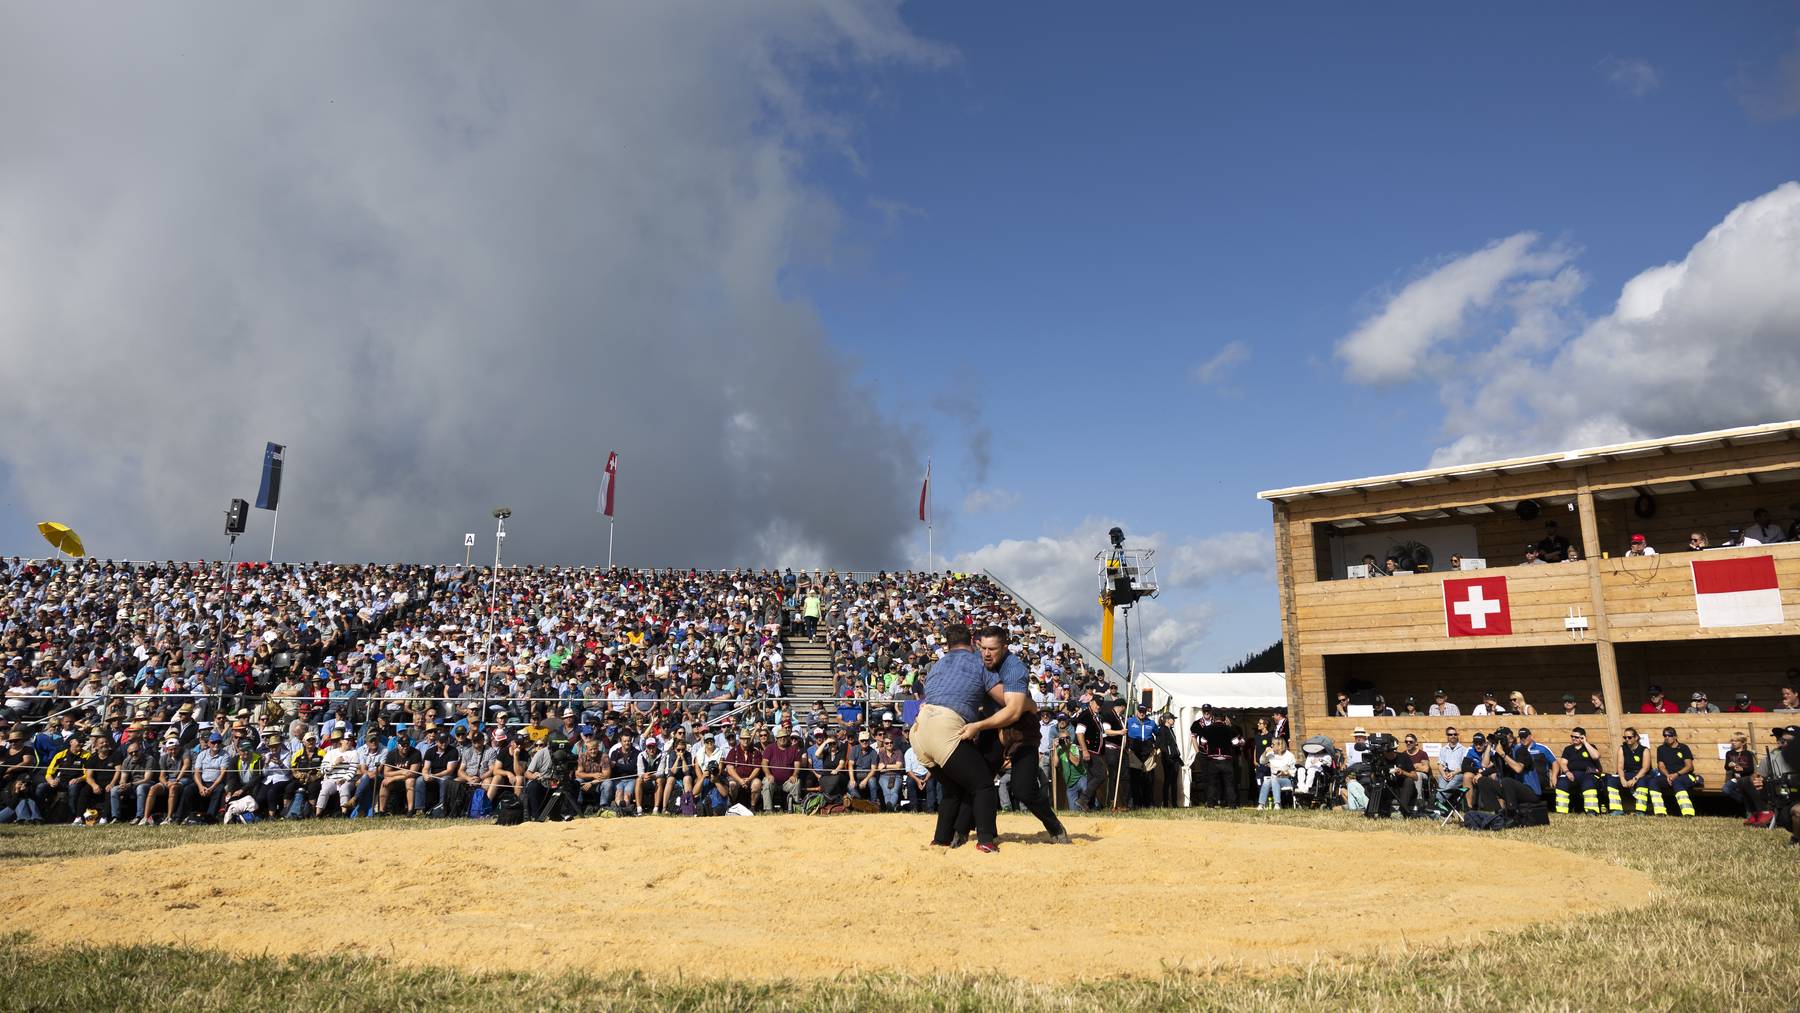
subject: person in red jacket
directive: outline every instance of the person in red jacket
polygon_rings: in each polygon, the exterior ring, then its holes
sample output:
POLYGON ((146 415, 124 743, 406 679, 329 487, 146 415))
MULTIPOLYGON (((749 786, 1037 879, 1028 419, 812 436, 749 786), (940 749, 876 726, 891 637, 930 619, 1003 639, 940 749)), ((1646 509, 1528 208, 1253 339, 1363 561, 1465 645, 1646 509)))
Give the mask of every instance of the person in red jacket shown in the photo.
POLYGON ((1662 688, 1658 685, 1650 685, 1648 689, 1649 699, 1639 709, 1639 713, 1665 713, 1670 714, 1679 712, 1679 708, 1675 703, 1664 696, 1662 688))
POLYGON ((1734 695, 1734 703, 1725 709, 1727 713, 1767 713, 1766 709, 1752 703, 1748 693, 1740 692, 1734 695))

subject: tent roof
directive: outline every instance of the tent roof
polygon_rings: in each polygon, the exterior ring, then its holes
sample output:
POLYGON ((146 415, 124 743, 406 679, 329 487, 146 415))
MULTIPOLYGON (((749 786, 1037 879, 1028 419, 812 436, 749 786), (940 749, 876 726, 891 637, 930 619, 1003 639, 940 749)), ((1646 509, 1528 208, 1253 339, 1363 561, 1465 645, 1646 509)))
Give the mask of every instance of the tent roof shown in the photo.
POLYGON ((1138 673, 1140 684, 1158 689, 1181 704, 1209 704, 1215 707, 1237 709, 1282 707, 1288 704, 1285 673, 1138 673))

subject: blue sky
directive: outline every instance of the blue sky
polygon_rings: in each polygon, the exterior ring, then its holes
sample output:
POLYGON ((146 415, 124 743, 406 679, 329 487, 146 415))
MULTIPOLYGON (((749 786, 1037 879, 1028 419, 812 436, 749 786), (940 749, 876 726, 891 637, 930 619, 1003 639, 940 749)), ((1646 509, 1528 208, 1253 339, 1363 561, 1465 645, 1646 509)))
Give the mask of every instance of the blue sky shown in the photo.
MULTIPOLYGON (((1427 380, 1376 387, 1348 383, 1333 348, 1395 290, 1439 262, 1524 230, 1570 246, 1588 283, 1577 308, 1601 315, 1633 274, 1681 256, 1735 205, 1759 196, 1800 172, 1800 121, 1752 116, 1743 91, 1797 46, 1792 7, 1768 4, 1587 15, 1368 13, 1253 17, 1198 5, 1161 5, 1129 20, 1101 22, 1091 6, 1036 8, 1029 20, 998 4, 906 7, 907 23, 960 54, 949 70, 892 78, 862 113, 857 166, 827 162, 820 171, 853 218, 858 255, 805 278, 837 342, 856 358, 888 402, 929 429, 943 514, 939 551, 1070 530, 1098 514, 1177 538, 1267 527, 1258 489, 1420 467, 1449 440, 1436 387, 1427 380), (960 420, 928 408, 952 371, 978 375, 994 453, 985 486, 1017 494, 1012 508, 970 515, 954 511, 976 478, 960 420), (1210 384, 1195 382, 1194 369, 1234 341, 1248 353, 1210 384)), ((1277 636, 1273 589, 1258 579, 1207 591, 1218 613, 1195 663, 1227 661, 1277 636)))
MULTIPOLYGON (((253 494, 264 440, 287 443, 280 558, 458 560, 465 530, 491 553, 492 506, 513 507, 506 558, 526 563, 603 561, 607 530, 592 507, 601 461, 621 451, 619 561, 633 565, 921 565, 925 540, 910 516, 924 458, 935 461, 938 554, 962 567, 991 567, 1081 635, 1095 626, 1091 558, 1113 522, 1161 552, 1166 593, 1140 616, 1137 645, 1152 668, 1214 669, 1277 638, 1266 488, 1800 415, 1800 96, 1800 20, 1791 4, 1643 5, 1588 15, 1549 5, 1447 15, 1443 6, 1286 5, 1277 17, 1193 4, 915 4, 866 0, 493 7, 329 2, 259 13, 178 0, 143 10, 64 4, 22 8, 0 47, 0 109, 0 429, 0 552, 38 552, 33 521, 69 521, 101 556, 218 557, 224 500, 253 494)), ((264 553, 270 517, 254 513, 246 555, 264 553)))

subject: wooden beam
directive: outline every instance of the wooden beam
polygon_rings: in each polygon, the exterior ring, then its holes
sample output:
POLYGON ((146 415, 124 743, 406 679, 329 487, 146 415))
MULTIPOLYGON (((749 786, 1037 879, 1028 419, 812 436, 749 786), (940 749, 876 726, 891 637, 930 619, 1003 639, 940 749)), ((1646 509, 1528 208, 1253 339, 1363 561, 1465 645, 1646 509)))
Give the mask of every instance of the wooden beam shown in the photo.
POLYGON ((1584 466, 1578 472, 1577 503, 1582 533, 1583 549, 1588 575, 1591 615, 1590 624, 1595 643, 1610 742, 1620 742, 1623 706, 1619 683, 1615 651, 1608 622, 1600 564, 1601 554, 1598 525, 1588 468, 1584 466))
POLYGON ((1298 635, 1289 512, 1287 504, 1276 500, 1273 504, 1278 592, 1280 597, 1284 670, 1288 700, 1289 736, 1291 742, 1303 741, 1306 709, 1303 703, 1302 683, 1305 672, 1299 652, 1298 635))

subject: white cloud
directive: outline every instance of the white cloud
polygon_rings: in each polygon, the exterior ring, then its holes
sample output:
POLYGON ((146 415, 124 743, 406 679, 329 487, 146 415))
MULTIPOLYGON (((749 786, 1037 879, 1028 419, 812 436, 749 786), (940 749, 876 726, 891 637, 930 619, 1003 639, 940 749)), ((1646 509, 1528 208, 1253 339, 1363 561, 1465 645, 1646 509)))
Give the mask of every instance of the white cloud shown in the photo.
POLYGON ((1642 98, 1660 86, 1660 76, 1655 67, 1645 59, 1610 56, 1600 61, 1599 68, 1611 85, 1622 93, 1635 98, 1642 98))
POLYGON ((1624 284, 1610 313, 1579 323, 1566 310, 1580 279, 1568 278, 1510 308, 1512 324, 1495 327, 1496 336, 1449 364, 1443 389, 1449 443, 1433 456, 1434 465, 1791 419, 1800 411, 1800 183, 1789 182, 1732 210, 1677 262, 1649 267, 1624 284), (1513 338, 1539 312, 1553 316, 1525 341, 1513 338))
POLYGON ((1231 370, 1250 358, 1251 351, 1248 345, 1235 339, 1224 346, 1208 360, 1195 366, 1193 370, 1193 377, 1196 382, 1202 384, 1217 384, 1223 381, 1231 370))
POLYGON ((1413 380, 1432 369, 1439 349, 1462 336, 1471 314, 1488 307, 1514 284, 1553 275, 1569 261, 1572 252, 1558 246, 1540 246, 1537 234, 1528 232, 1501 239, 1478 251, 1456 257, 1410 283, 1384 302, 1380 311, 1367 318, 1339 343, 1337 352, 1354 382, 1382 384, 1413 380))
MULTIPOLYGON (((1160 533, 1129 534, 1127 544, 1157 548, 1158 575, 1165 593, 1138 613, 1149 624, 1138 660, 1142 668, 1171 670, 1182 665, 1200 664, 1213 611, 1203 593, 1215 584, 1235 578, 1273 572, 1273 550, 1270 536, 1253 532, 1232 532, 1199 539, 1172 539, 1160 533)), ((957 555, 949 565, 958 570, 993 572, 1026 599, 1088 645, 1098 647, 1098 575, 1095 554, 1108 547, 1107 532, 1118 521, 1091 518, 1070 531, 1031 539, 1008 539, 957 555)), ((1122 638, 1114 659, 1123 666, 1122 638)))
POLYGON ((989 512, 1001 512, 1012 509, 1020 500, 1019 494, 1011 490, 992 488, 977 488, 966 494, 962 504, 962 512, 971 514, 989 512))

